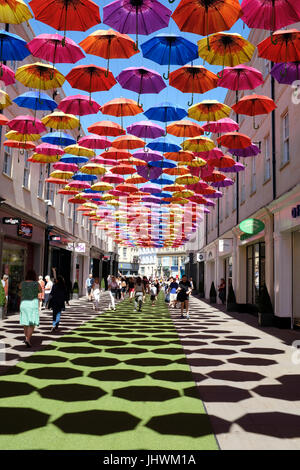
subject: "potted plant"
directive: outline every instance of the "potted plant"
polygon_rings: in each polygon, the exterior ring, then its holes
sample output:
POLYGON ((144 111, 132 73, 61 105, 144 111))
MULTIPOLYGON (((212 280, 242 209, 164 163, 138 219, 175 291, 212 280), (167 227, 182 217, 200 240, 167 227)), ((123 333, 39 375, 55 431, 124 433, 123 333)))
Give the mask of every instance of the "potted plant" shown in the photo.
POLYGON ((78 283, 79 282, 75 281, 73 287, 73 299, 78 299, 79 295, 79 288, 78 283))
POLYGON ((237 307, 235 294, 231 283, 230 283, 228 291, 227 302, 226 310, 229 312, 236 311, 237 307))
POLYGON ((274 324, 274 313, 273 308, 269 294, 267 288, 265 284, 263 284, 260 289, 258 294, 256 298, 256 303, 258 310, 258 320, 259 326, 273 326, 274 324))
POLYGON ((210 303, 212 304, 216 303, 217 292, 216 291, 215 287, 214 282, 212 282, 210 290, 210 295, 209 293, 210 299, 210 303))

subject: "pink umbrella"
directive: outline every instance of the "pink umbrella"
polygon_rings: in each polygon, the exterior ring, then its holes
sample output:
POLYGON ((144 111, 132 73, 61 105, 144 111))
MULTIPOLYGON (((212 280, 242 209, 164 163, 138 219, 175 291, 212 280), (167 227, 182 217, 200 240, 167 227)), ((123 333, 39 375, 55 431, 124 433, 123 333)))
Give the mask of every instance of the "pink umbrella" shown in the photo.
POLYGON ((69 183, 68 182, 68 186, 72 188, 76 188, 81 190, 85 189, 89 189, 91 186, 91 185, 84 181, 75 180, 69 183))
POLYGON ((92 135, 88 135, 84 136, 78 140, 78 144, 83 147, 85 147, 91 149, 103 149, 111 147, 111 142, 107 139, 105 137, 99 136, 95 134, 90 134, 92 135))
POLYGON ((242 20, 251 28, 265 29, 267 30, 274 31, 289 25, 300 21, 300 3, 296 0, 292 1, 288 0, 267 0, 243 0, 241 5, 243 13, 242 20))
POLYGON ((7 123, 8 127, 12 130, 16 131, 23 134, 40 134, 47 131, 47 130, 44 124, 39 120, 29 115, 20 115, 22 116, 18 116, 7 123))
POLYGON ((54 164, 53 167, 55 170, 66 171, 76 172, 78 169, 78 165, 73 163, 70 163, 58 162, 54 164))
POLYGON ((33 56, 40 58, 53 63, 75 63, 85 57, 81 49, 73 40, 69 38, 65 38, 58 34, 40 34, 30 41, 27 45, 27 47, 33 56))
POLYGON ((59 155, 57 156, 61 156, 65 153, 64 152, 59 146, 47 143, 42 143, 35 148, 35 152, 39 154, 50 156, 59 155))
POLYGON ((220 157, 224 155, 220 148, 215 148, 209 151, 200 152, 196 152, 193 154, 197 157, 202 158, 206 160, 210 158, 216 158, 220 157))
POLYGON ((68 96, 61 101, 58 106, 58 109, 68 114, 73 114, 77 116, 83 116, 91 114, 97 114, 101 107, 95 100, 86 95, 77 95, 68 96))
POLYGON ((97 156, 98 157, 95 157, 90 160, 93 163, 97 163, 106 166, 116 166, 117 163, 119 163, 115 160, 109 159, 105 159, 101 157, 97 156))
POLYGON ((0 81, 3 81, 6 87, 7 86, 15 83, 15 75, 14 71, 7 66, 2 64, 0 66, 0 81))
POLYGON ((157 124, 150 121, 139 121, 127 127, 127 133, 135 136, 141 138, 146 138, 155 139, 161 137, 165 135, 165 129, 160 126, 157 124))
POLYGON ((230 118, 223 118, 217 121, 208 122, 202 126, 205 131, 208 132, 216 133, 231 132, 239 130, 239 124, 235 121, 230 118))
MULTIPOLYGON (((112 190, 108 191, 109 194, 117 197, 127 197, 128 195, 128 193, 117 190, 112 190)), ((125 181, 124 179, 123 181, 125 181)))
POLYGON ((222 74, 222 78, 219 79, 218 86, 219 86, 232 90, 251 90, 263 84, 264 82, 263 76, 261 72, 255 68, 244 65, 238 65, 234 67, 227 67, 223 70, 222 74))
POLYGON ((124 178, 118 175, 108 172, 101 178, 101 181, 113 184, 120 184, 124 182, 125 180, 124 178))

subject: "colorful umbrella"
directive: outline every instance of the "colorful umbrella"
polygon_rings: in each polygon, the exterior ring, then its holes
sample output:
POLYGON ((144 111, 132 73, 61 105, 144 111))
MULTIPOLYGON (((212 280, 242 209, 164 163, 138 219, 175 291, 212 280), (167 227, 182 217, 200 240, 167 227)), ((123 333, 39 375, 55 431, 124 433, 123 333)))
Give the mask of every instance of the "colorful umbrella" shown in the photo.
POLYGON ((33 17, 29 9, 23 0, 0 0, 0 23, 11 24, 19 24, 23 22, 27 21, 33 17))
POLYGON ((113 184, 120 184, 124 182, 125 181, 123 177, 110 173, 112 172, 107 172, 101 179, 102 182, 105 182, 113 184))
POLYGON ((215 144, 211 139, 204 137, 199 136, 201 137, 196 137, 185 140, 181 145, 184 150, 189 150, 193 152, 197 152, 206 151, 212 150, 215 146, 215 144))
POLYGON ((31 40, 27 45, 28 48, 33 56, 53 63, 53 65, 57 63, 75 63, 85 57, 79 46, 71 39, 67 38, 64 39, 64 37, 58 34, 40 34, 31 40))
POLYGON ((0 30, 0 62, 11 60, 9 61, 21 61, 31 54, 30 53, 26 46, 26 41, 20 37, 14 34, 8 32, 4 30, 0 30))
POLYGON ((41 92, 36 92, 27 92, 20 95, 13 100, 18 106, 35 110, 35 111, 39 110, 43 110, 52 111, 57 108, 57 104, 55 100, 51 98, 48 94, 41 92))
POLYGON ((127 133, 135 136, 141 138, 148 138, 155 139, 160 137, 164 135, 165 131, 162 127, 157 124, 153 123, 150 121, 139 121, 127 127, 127 133))
POLYGON ((183 65, 198 58, 198 53, 197 46, 183 37, 176 35, 168 35, 160 34, 143 43, 141 47, 142 51, 144 57, 153 61, 161 65, 168 65, 168 71, 167 75, 163 74, 163 77, 168 80, 170 72, 170 65, 183 65))
POLYGON ((181 176, 180 176, 175 179, 175 182, 178 184, 189 185, 194 184, 198 182, 199 182, 199 177, 189 174, 181 176))
POLYGON ((228 152, 238 157, 242 157, 244 158, 248 157, 257 156, 261 151, 259 147, 254 144, 251 144, 250 146, 243 148, 241 148, 229 149, 228 152))
POLYGON ((295 81, 296 81, 300 80, 300 61, 298 62, 278 63, 273 66, 270 73, 276 79, 278 83, 283 84, 291 85, 295 81))
POLYGON ((12 140, 8 140, 4 142, 3 141, 3 146, 15 148, 21 149, 32 150, 35 148, 35 144, 32 142, 21 142, 12 140))
POLYGON ((176 175, 176 176, 189 174, 191 172, 188 169, 180 167, 176 167, 172 168, 167 168, 163 170, 163 173, 165 173, 169 175, 176 175))
POLYGON ((73 172, 71 171, 55 170, 50 174, 50 178, 57 178, 65 180, 69 179, 73 176, 73 172))
POLYGON ((53 132, 47 134, 40 139, 44 142, 55 145, 64 146, 70 145, 76 143, 76 141, 73 137, 66 133, 58 132, 53 132))
POLYGON ((80 171, 83 173, 90 175, 103 175, 105 174, 107 170, 102 166, 98 164, 94 163, 89 163, 81 167, 80 171))
MULTIPOLYGON (((114 160, 126 160, 130 159, 131 155, 126 149, 121 149, 115 148, 111 146, 108 151, 105 152, 100 155, 104 158, 108 158, 114 160)), ((113 163, 116 164, 116 162, 113 163)))
POLYGON ((159 161, 151 161, 147 164, 154 167, 163 168, 175 168, 176 166, 176 164, 172 161, 170 161, 166 159, 159 161))
POLYGON ((120 164, 120 165, 113 167, 112 167, 110 171, 115 174, 120 175, 134 174, 136 170, 130 165, 120 164))
POLYGON ((173 135, 177 137, 181 137, 185 139, 187 137, 194 137, 202 135, 204 133, 204 129, 198 124, 188 120, 181 120, 179 121, 173 122, 172 124, 168 125, 166 129, 168 133, 173 135))
POLYGON ((168 152, 176 152, 180 150, 180 147, 175 142, 170 139, 165 139, 167 138, 163 137, 155 140, 147 144, 147 147, 151 149, 151 150, 155 150, 163 153, 168 152))
POLYGON ((89 159, 87 157, 81 156, 69 155, 65 155, 60 158, 60 162, 71 163, 79 164, 88 162, 89 159))
MULTIPOLYGON (((137 102, 131 99, 123 98, 116 98, 101 106, 100 111, 104 114, 112 115, 121 117, 121 128, 123 127, 122 123, 123 119, 123 116, 133 116, 143 112, 142 106, 139 106, 137 102)), ((104 135, 109 135, 108 133, 104 135)))
POLYGON ((216 100, 205 100, 196 104, 189 108, 188 113, 189 117, 198 121, 217 121, 222 118, 228 117, 231 111, 230 107, 216 100))
POLYGON ((178 162, 183 162, 187 163, 192 161, 194 158, 194 154, 193 152, 180 150, 181 151, 175 152, 169 152, 165 153, 165 157, 168 159, 178 162))
POLYGON ((235 173, 246 170, 245 169, 245 167, 242 163, 238 162, 235 162, 235 164, 233 166, 225 168, 222 169, 223 172, 228 173, 235 173))
POLYGON ((159 93, 162 89, 167 88, 165 84, 159 73, 153 70, 142 67, 130 67, 123 70, 116 78, 122 87, 131 91, 138 93, 138 103, 139 105, 140 95, 145 94, 159 93))
POLYGON ((198 52, 200 57, 201 57, 209 63, 213 65, 219 65, 232 67, 250 61, 255 50, 255 46, 253 45, 241 35, 236 33, 217 32, 209 37, 209 48, 207 45, 207 39, 202 39, 198 41, 198 52))
POLYGON ((74 89, 75 88, 86 91, 91 95, 92 92, 108 91, 117 83, 114 77, 111 72, 107 72, 105 68, 94 65, 80 65, 75 67, 70 71, 66 77, 66 79, 74 89))
POLYGON ((147 184, 146 184, 140 188, 140 191, 144 193, 154 194, 158 195, 161 191, 161 189, 160 185, 157 185, 149 183, 147 184))
POLYGON ((221 181, 217 181, 212 183, 211 186, 219 188, 222 187, 226 187, 230 186, 234 184, 234 182, 233 180, 229 178, 226 178, 221 181))
POLYGON ((246 115, 253 116, 253 125, 254 129, 258 129, 255 124, 255 116, 269 113, 273 111, 277 107, 274 101, 270 98, 266 96, 253 94, 251 95, 243 96, 237 103, 232 106, 232 109, 238 114, 242 114, 246 115))
POLYGON ((57 30, 64 31, 64 36, 66 35, 66 31, 85 31, 101 22, 98 4, 97 4, 90 0, 31 0, 29 4, 32 9, 36 20, 43 22, 57 30))
POLYGON ((97 134, 101 136, 115 136, 122 135, 126 134, 125 130, 118 124, 114 122, 110 121, 101 121, 91 125, 88 127, 88 131, 92 133, 97 134))
POLYGON ((135 48, 135 43, 128 35, 120 33, 111 29, 107 30, 99 30, 95 31, 82 41, 79 44, 86 53, 98 56, 107 59, 107 72, 109 69, 109 61, 113 58, 128 58, 140 51, 135 48))
POLYGON ((103 7, 103 22, 121 33, 136 34, 136 41, 135 48, 138 49, 138 34, 148 35, 160 29, 167 27, 172 13, 169 9, 156 0, 140 0, 136 1, 130 0, 117 0, 103 7))
POLYGON ((163 102, 156 106, 150 108, 144 112, 145 116, 150 120, 158 121, 167 123, 168 122, 176 121, 182 119, 187 116, 186 110, 171 103, 167 102, 163 102))
POLYGON ((300 21, 300 5, 297 1, 283 0, 274 0, 270 1, 262 0, 243 0, 241 5, 243 14, 241 19, 251 28, 264 29, 274 31, 281 28, 300 21))
POLYGON ((80 125, 79 119, 77 119, 74 115, 70 114, 65 114, 64 112, 60 111, 56 111, 42 118, 42 121, 44 125, 53 129, 60 130, 71 130, 79 127, 80 125))
POLYGON ((125 136, 120 136, 115 139, 112 144, 116 149, 124 149, 122 150, 129 149, 135 149, 139 148, 144 147, 146 143, 141 139, 137 137, 130 135, 123 135, 125 136))
POLYGON ((34 142, 40 139, 41 138, 40 134, 23 134, 13 130, 8 132, 5 135, 6 138, 10 140, 25 141, 32 141, 34 142))
POLYGON ((235 132, 229 132, 218 138, 217 141, 219 145, 232 149, 233 148, 238 149, 242 149, 250 146, 251 144, 251 139, 246 135, 241 133, 235 132))
POLYGON ((109 140, 102 136, 99 136, 95 134, 91 134, 93 135, 87 135, 82 137, 78 140, 78 144, 81 146, 91 149, 103 149, 111 147, 111 144, 109 140))
POLYGON ((192 106, 193 102, 194 93, 204 93, 218 86, 218 77, 212 72, 208 70, 202 66, 185 66, 175 71, 170 74, 169 84, 174 87, 178 89, 184 93, 191 93, 192 97, 190 102, 188 102, 188 106, 192 106))
POLYGON ((126 184, 142 184, 148 181, 148 178, 146 178, 137 174, 133 174, 132 176, 126 179, 126 184))
POLYGON ((55 68, 49 65, 39 62, 36 63, 23 65, 17 69, 15 76, 17 80, 27 87, 31 88, 35 88, 41 90, 45 90, 57 88, 61 87, 65 81, 65 77, 55 68))
POLYGON ((74 164, 61 162, 56 162, 58 163, 54 163, 53 168, 56 170, 67 171, 71 171, 72 173, 72 174, 78 170, 78 165, 74 164))
POLYGON ((86 95, 71 95, 73 96, 68 96, 59 102, 58 109, 64 112, 64 113, 68 113, 73 114, 77 116, 83 116, 93 114, 97 114, 101 107, 97 102, 86 95))
POLYGON ((38 154, 40 154, 52 156, 61 156, 65 153, 64 152, 59 146, 47 143, 43 143, 39 145, 38 145, 35 150, 38 154))
POLYGON ((65 153, 77 156, 81 156, 90 158, 95 156, 95 152, 89 148, 83 147, 77 144, 72 144, 65 147, 64 150, 65 153))
POLYGON ((261 72, 255 68, 244 65, 238 65, 234 67, 228 67, 223 70, 222 77, 219 81, 217 85, 232 90, 251 90, 263 84, 264 82, 263 76, 261 72))
POLYGON ((270 36, 265 39, 257 45, 258 53, 259 57, 264 58, 277 63, 286 62, 284 63, 291 62, 300 61, 300 31, 293 29, 288 30, 283 30, 277 31, 270 36))
POLYGON ((161 153, 159 152, 147 150, 149 151, 138 151, 134 153, 133 152, 133 157, 144 161, 146 162, 155 161, 159 161, 163 160, 163 157, 161 153))
POLYGON ((181 0, 179 4, 172 15, 172 17, 181 31, 189 32, 204 36, 223 30, 229 30, 239 18, 241 15, 241 8, 238 0, 181 0))
POLYGON ((224 169, 233 167, 234 166, 236 162, 235 161, 232 157, 225 155, 218 158, 213 158, 209 159, 207 163, 210 165, 215 166, 215 167, 224 169))
POLYGON ((30 157, 30 161, 34 163, 46 164, 51 163, 57 163, 59 158, 59 156, 53 155, 45 155, 37 153, 35 153, 30 157))
POLYGON ((0 66, 0 81, 2 81, 6 87, 7 86, 15 83, 15 75, 14 71, 7 66, 1 63, 0 66))
POLYGON ((8 127, 11 129, 23 134, 40 134, 46 131, 46 127, 44 125, 40 120, 36 119, 32 116, 26 115, 22 115, 16 117, 10 121, 8 123, 8 127))
POLYGON ((230 118, 224 118, 217 121, 213 121, 203 125, 203 128, 205 132, 214 133, 220 133, 238 131, 239 129, 239 124, 235 121, 230 118))
POLYGON ((12 105, 12 102, 8 94, 2 90, 0 90, 0 110, 2 110, 12 105))

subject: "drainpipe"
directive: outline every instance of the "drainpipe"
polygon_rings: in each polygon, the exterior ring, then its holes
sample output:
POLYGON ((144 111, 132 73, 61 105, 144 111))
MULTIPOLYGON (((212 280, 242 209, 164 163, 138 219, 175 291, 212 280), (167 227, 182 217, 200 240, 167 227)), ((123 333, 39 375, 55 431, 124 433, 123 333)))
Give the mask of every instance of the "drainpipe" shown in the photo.
MULTIPOLYGON (((272 170, 273 182, 272 180, 273 186, 273 200, 275 200, 277 196, 277 188, 276 167, 276 145, 275 124, 275 110, 273 110, 272 113, 271 117, 272 133, 272 170)), ((271 97, 275 102, 275 80, 273 76, 271 76, 271 97)), ((274 63, 272 61, 271 63, 271 67, 273 67, 274 63)))
MULTIPOLYGON (((236 175, 236 224, 238 227, 239 223, 239 172, 237 172, 236 175)), ((236 114, 236 121, 239 125, 239 116, 240 115, 236 114)), ((236 104, 238 101, 238 91, 236 91, 236 104)), ((237 163, 239 162, 239 158, 237 155, 236 158, 237 163)))

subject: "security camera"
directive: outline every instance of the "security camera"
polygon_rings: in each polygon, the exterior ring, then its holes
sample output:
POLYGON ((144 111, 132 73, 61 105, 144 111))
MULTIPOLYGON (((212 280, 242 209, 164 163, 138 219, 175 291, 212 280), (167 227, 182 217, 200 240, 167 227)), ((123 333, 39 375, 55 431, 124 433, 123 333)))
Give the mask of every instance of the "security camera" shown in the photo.
POLYGON ((44 201, 47 205, 48 206, 52 206, 52 201, 50 200, 46 200, 44 201))

